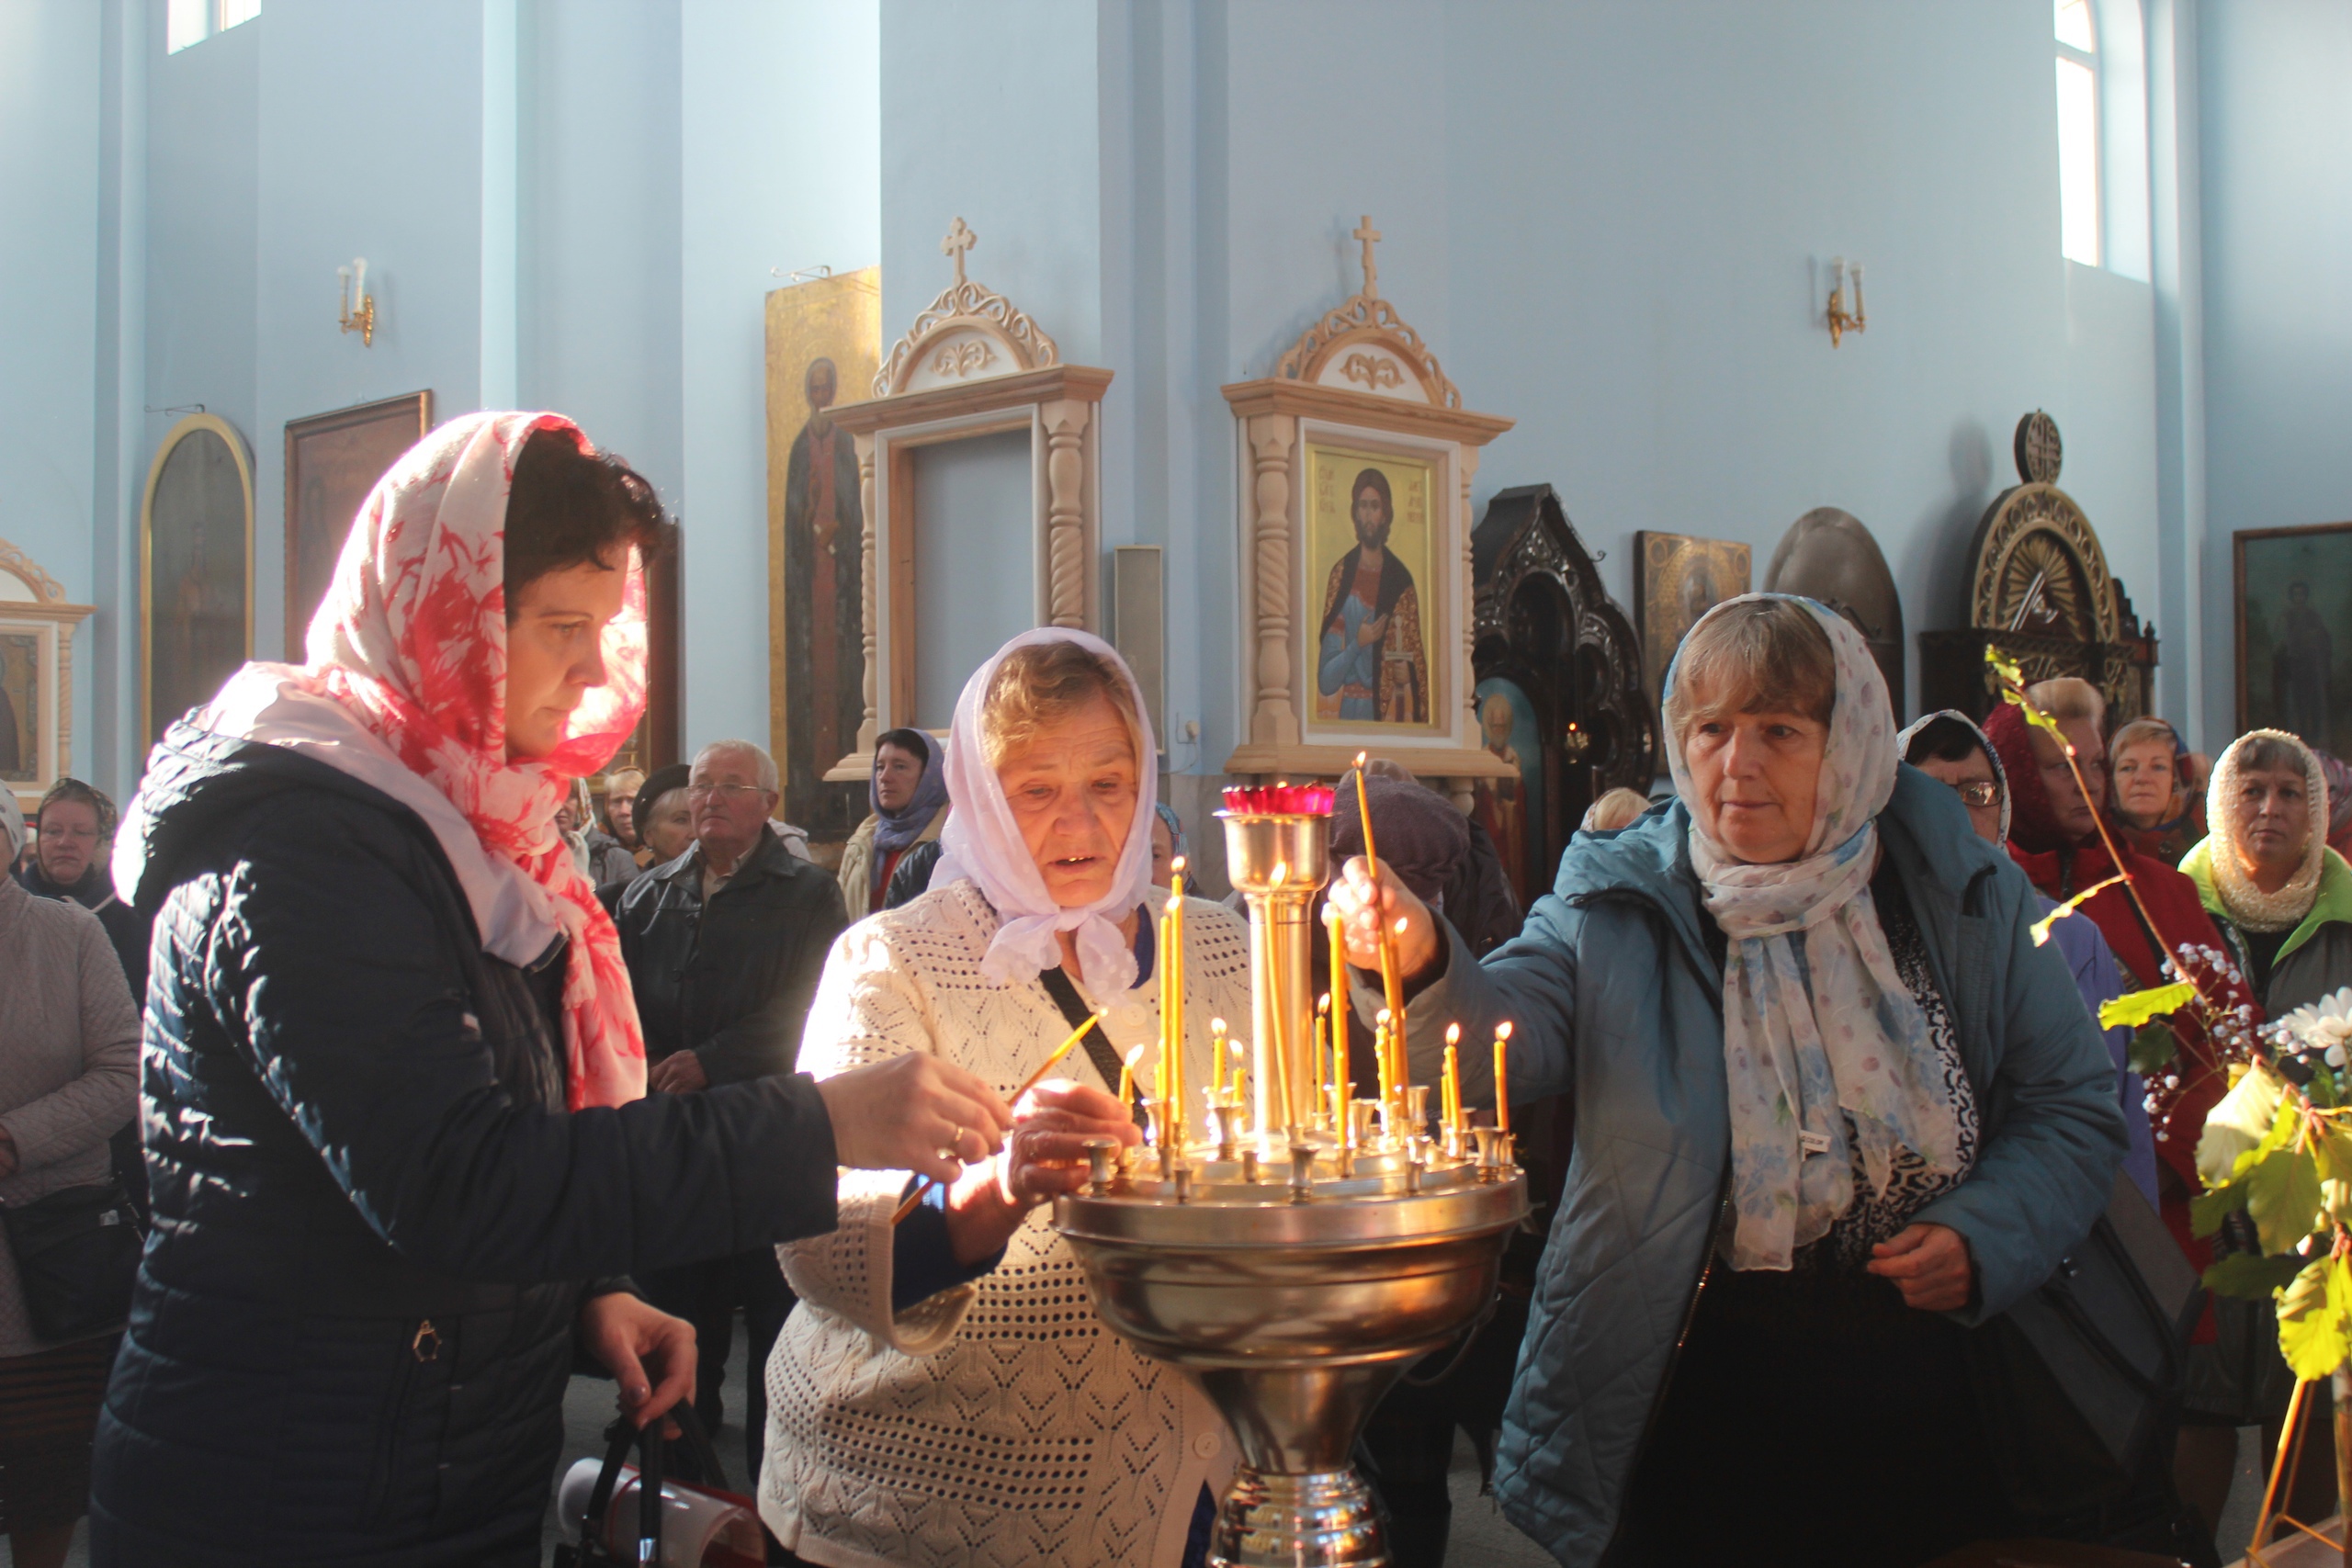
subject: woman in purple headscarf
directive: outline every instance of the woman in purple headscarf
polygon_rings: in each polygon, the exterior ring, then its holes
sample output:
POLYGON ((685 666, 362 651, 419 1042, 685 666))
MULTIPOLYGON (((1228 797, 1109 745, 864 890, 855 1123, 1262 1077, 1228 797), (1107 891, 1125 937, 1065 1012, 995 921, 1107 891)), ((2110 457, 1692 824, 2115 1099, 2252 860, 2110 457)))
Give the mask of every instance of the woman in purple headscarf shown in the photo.
POLYGON ((853 920, 881 909, 900 858, 916 844, 937 840, 946 820, 949 794, 941 743, 926 731, 913 727, 887 731, 876 741, 869 790, 871 812, 844 847, 839 875, 845 908, 853 920))

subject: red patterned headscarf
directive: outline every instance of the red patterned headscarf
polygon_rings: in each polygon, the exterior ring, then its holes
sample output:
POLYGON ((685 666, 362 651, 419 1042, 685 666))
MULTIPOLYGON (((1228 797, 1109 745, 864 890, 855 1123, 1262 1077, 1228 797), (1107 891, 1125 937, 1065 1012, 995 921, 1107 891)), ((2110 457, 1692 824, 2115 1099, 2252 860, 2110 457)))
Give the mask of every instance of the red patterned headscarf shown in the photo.
POLYGON ((557 750, 543 758, 510 761, 506 754, 504 525, 514 469, 526 438, 537 430, 560 430, 594 451, 573 423, 554 414, 488 412, 464 416, 438 428, 396 463, 364 502, 308 637, 308 674, 405 765, 455 806, 492 863, 513 867, 529 886, 513 888, 569 939, 562 1005, 571 1108, 616 1105, 642 1097, 647 1077, 642 1035, 616 929, 558 831, 553 818, 572 781, 603 767, 635 728, 644 708, 646 656, 643 572, 632 550, 622 609, 602 633, 606 684, 587 691, 557 750))
MULTIPOLYGON (((587 690, 558 749, 544 758, 511 761, 506 753, 504 526, 515 461, 532 432, 556 430, 594 450, 571 422, 548 413, 488 412, 465 415, 435 430, 392 465, 362 504, 309 636, 306 667, 251 661, 229 678, 212 702, 186 721, 198 730, 290 750, 369 784, 415 813, 443 847, 487 952, 518 966, 536 964, 564 938, 566 970, 560 998, 570 1107, 615 1106, 643 1097, 647 1079, 642 1034, 616 930, 555 826, 555 812, 574 781, 604 765, 636 726, 644 705, 646 648, 642 567, 632 550, 620 611, 602 633, 606 684, 587 690)), ((114 870, 118 889, 137 889, 145 860, 144 794, 117 839, 114 870)))

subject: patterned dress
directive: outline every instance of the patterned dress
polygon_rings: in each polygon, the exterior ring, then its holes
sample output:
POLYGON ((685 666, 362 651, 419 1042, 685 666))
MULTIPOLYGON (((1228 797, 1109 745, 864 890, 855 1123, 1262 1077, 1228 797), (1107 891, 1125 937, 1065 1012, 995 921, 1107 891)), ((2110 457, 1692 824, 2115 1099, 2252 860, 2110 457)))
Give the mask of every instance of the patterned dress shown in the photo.
POLYGON ((1979 1118, 1973 1089, 1965 1075, 1951 1010, 1933 977, 1925 942, 1896 876, 1883 871, 1872 882, 1873 902, 1898 974, 1925 1015, 1945 1089, 1951 1097, 1958 1130, 1957 1169, 1949 1173, 1931 1172, 1909 1149, 1898 1149, 1884 1194, 1874 1194, 1858 1159, 1856 1163, 1854 1203, 1813 1250, 1838 1268, 1859 1269, 1869 1261, 1872 1246, 1894 1236, 1909 1224, 1912 1216, 1966 1180, 1975 1163, 1980 1139, 1979 1118))

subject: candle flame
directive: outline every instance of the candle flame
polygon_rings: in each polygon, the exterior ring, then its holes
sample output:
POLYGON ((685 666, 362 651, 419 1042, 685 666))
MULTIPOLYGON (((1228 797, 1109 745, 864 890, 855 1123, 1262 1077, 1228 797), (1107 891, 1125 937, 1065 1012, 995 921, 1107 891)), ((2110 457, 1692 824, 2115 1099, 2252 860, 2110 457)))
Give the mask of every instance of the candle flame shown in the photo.
POLYGON ((1182 855, 1176 855, 1171 862, 1171 871, 1176 874, 1181 874, 1186 869, 1187 858, 1182 855))
POLYGON ((1375 1018, 1376 1025, 1385 1026, 1389 1022, 1391 1016, 1390 1010, 1385 1007, 1377 1010, 1375 1018))
POLYGON ((1496 1039, 1507 1041, 1511 1037, 1513 1026, 1511 1022, 1507 1021, 1498 1024, 1496 1032, 1496 1039))
POLYGON ((1408 918, 1399 916, 1392 929, 1395 933, 1399 936, 1406 934, 1408 923, 1408 918))
POLYGON ((1317 1003, 1317 1012, 1322 1013, 1329 1013, 1333 999, 1329 992, 1320 995, 1317 1003))
POLYGON ((1444 1037, 1448 1046, 1458 1045, 1461 1035, 1461 1027, 1457 1021, 1447 1025, 1444 1037))
POLYGON ((1227 1033, 1227 1021, 1220 1017, 1212 1018, 1211 1026, 1213 1033, 1220 1035, 1227 1033))
POLYGON ((1360 750, 1356 755, 1354 766, 1360 770, 1365 765, 1367 755, 1365 751, 1360 750))
POLYGON ((1139 1065, 1148 1049, 1148 1043, 1137 1044, 1128 1051, 1124 1058, 1124 1063, 1127 1067, 1132 1068, 1139 1065))

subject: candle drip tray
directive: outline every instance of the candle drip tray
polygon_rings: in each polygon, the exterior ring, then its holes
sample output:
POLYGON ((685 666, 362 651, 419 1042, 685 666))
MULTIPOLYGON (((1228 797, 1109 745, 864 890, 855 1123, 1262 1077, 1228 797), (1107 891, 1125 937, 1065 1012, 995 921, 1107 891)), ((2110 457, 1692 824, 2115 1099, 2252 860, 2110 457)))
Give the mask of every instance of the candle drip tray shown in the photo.
POLYGON ((1304 1184, 1294 1185, 1294 1160, 1218 1161, 1211 1145, 1194 1145, 1181 1179, 1162 1179, 1155 1153, 1142 1150, 1134 1168, 1057 1201, 1054 1222, 1081 1260, 1101 1317, 1139 1352, 1179 1367, 1219 1406, 1241 1448, 1242 1470, 1217 1511, 1209 1560, 1224 1568, 1369 1568, 1390 1562, 1374 1500, 1350 1458, 1371 1408, 1416 1359, 1447 1346, 1492 1305, 1506 1235, 1528 1213, 1525 1178, 1514 1168, 1437 1157, 1416 1164, 1401 1148, 1362 1150, 1344 1159, 1324 1134, 1304 1184))

